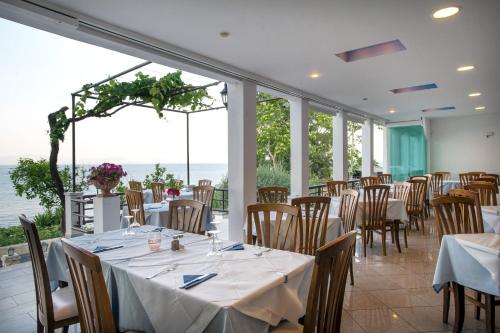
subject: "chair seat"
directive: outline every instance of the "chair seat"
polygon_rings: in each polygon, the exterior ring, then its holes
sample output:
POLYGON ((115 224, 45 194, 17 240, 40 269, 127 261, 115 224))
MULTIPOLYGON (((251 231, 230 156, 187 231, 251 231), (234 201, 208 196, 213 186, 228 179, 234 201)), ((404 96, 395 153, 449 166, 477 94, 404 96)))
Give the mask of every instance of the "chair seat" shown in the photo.
POLYGON ((73 288, 67 287, 56 290, 52 294, 53 308, 55 321, 60 321, 74 317, 78 317, 78 310, 76 302, 73 288))
POLYGON ((295 324, 288 321, 282 321, 278 326, 270 329, 270 332, 277 333, 302 333, 303 331, 303 326, 299 324, 295 324))

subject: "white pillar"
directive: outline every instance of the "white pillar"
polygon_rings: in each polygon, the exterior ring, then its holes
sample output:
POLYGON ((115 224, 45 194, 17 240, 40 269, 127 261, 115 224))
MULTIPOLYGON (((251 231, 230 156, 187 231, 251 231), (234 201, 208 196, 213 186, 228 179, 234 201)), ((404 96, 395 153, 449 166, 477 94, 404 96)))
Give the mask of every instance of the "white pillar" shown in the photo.
POLYGON ((256 84, 245 81, 232 84, 228 84, 228 166, 229 212, 229 239, 236 241, 243 241, 243 228, 246 217, 246 206, 256 202, 256 92, 256 84))
POLYGON ((366 119, 363 125, 362 130, 362 177, 371 176, 373 173, 373 119, 366 119))
POLYGON ((74 215, 73 212, 83 212, 83 205, 72 201, 72 199, 82 199, 83 192, 65 192, 65 233, 64 238, 70 238, 77 233, 71 228, 77 224, 79 219, 78 216, 74 215))
POLYGON ((95 234, 104 232, 114 230, 120 229, 121 225, 120 214, 120 198, 117 194, 116 196, 102 197, 97 196, 93 198, 94 210, 94 232, 95 234))
POLYGON ((309 192, 309 126, 309 103, 303 99, 290 99, 290 141, 291 145, 290 149, 291 183, 291 196, 307 196, 309 192))
POLYGON ((339 111, 334 119, 333 134, 333 180, 348 180, 348 170, 347 147, 347 120, 345 115, 343 111, 339 111))

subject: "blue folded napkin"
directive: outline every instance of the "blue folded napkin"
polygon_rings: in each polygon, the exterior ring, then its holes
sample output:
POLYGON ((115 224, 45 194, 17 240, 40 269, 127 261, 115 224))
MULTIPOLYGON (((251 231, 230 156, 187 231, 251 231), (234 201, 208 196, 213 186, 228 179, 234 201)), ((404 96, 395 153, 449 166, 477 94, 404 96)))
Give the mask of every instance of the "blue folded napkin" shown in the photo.
POLYGON ((124 247, 122 246, 124 245, 121 245, 117 246, 98 246, 91 252, 96 253, 98 253, 107 251, 116 249, 124 247))
POLYGON ((183 280, 185 285, 186 284, 199 277, 203 275, 183 275, 183 280))
POLYGON ((222 251, 231 251, 240 250, 244 250, 244 247, 242 243, 236 243, 231 245, 230 245, 223 248, 222 251))
POLYGON ((183 276, 184 280, 191 278, 190 281, 181 286, 180 289, 189 289, 214 277, 218 274, 216 273, 208 273, 210 274, 200 275, 185 275, 183 276))

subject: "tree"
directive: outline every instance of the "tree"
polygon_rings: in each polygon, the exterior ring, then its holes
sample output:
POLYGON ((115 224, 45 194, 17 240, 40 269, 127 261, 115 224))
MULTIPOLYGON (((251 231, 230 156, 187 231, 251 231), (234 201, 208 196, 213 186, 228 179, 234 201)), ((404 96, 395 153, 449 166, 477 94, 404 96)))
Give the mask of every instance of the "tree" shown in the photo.
POLYGON ((348 145, 347 149, 348 161, 348 169, 349 175, 354 176, 359 176, 361 172, 361 165, 362 161, 361 152, 358 145, 361 145, 361 137, 359 132, 363 126, 361 124, 353 121, 347 121, 347 137, 348 145))
MULTIPOLYGON (((83 86, 83 93, 75 107, 75 117, 69 117, 65 114, 69 107, 64 107, 48 115, 50 143, 51 147, 49 166, 53 184, 60 201, 64 203, 64 184, 59 174, 57 165, 60 142, 64 141, 66 131, 72 122, 78 122, 88 118, 103 118, 110 117, 128 106, 139 106, 149 104, 153 106, 159 117, 163 117, 163 108, 182 109, 188 108, 192 111, 209 106, 204 102, 211 99, 208 94, 206 88, 217 83, 201 86, 193 86, 185 83, 181 77, 181 70, 168 74, 158 79, 140 72, 136 74, 136 79, 130 82, 121 82, 114 79, 100 85, 87 84, 83 86), (96 101, 90 108, 87 103, 90 98, 96 101)), ((65 226, 63 222, 61 226, 64 233, 65 226)))
POLYGON ((333 155, 333 144, 332 140, 333 130, 333 116, 319 112, 310 112, 309 121, 309 160, 311 175, 311 177, 314 181, 319 182, 332 177, 333 165, 332 157, 333 155))

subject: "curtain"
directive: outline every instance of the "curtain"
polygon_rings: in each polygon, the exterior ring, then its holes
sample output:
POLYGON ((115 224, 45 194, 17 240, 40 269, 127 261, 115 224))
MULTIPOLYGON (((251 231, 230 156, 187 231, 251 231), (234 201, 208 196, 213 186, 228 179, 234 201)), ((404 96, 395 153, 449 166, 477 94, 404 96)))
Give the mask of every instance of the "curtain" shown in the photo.
POLYGON ((405 126, 403 127, 395 127, 389 128, 389 168, 394 180, 397 181, 404 181, 410 176, 422 175, 427 173, 427 146, 424 131, 422 126, 405 126))

